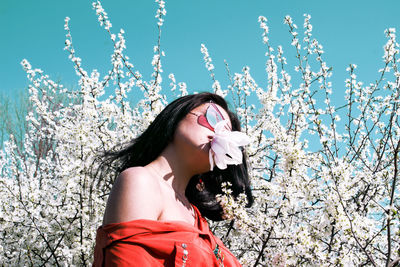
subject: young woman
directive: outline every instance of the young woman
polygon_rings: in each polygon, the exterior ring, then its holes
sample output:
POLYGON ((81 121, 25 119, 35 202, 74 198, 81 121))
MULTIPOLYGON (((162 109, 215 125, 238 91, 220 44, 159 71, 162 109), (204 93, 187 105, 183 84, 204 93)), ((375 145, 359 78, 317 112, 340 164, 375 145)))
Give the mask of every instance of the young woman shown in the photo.
POLYGON ((240 124, 237 116, 230 111, 224 99, 217 95, 209 93, 200 93, 179 98, 168 105, 155 119, 143 134, 122 150, 108 154, 108 163, 118 163, 117 178, 110 193, 104 216, 103 225, 97 231, 94 266, 241 266, 234 256, 210 230, 204 216, 212 220, 223 220, 223 209, 216 199, 216 195, 222 193, 221 183, 229 182, 235 196, 243 192, 247 195, 249 207, 253 201, 249 183, 245 156, 241 147, 248 139, 240 130, 240 124))

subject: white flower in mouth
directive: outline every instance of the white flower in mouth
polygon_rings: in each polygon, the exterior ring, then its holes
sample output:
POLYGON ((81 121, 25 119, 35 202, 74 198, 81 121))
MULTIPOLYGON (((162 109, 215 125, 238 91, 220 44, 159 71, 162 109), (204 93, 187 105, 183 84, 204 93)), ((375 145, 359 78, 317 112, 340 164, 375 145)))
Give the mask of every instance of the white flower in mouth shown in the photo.
POLYGON ((249 137, 245 134, 241 132, 237 131, 229 131, 227 125, 228 121, 224 120, 219 122, 215 126, 215 133, 212 141, 211 142, 211 147, 209 151, 210 170, 212 171, 215 165, 220 169, 226 169, 228 165, 237 165, 242 163, 242 159, 243 157, 241 149, 238 147, 242 146, 247 145, 250 141, 249 137))

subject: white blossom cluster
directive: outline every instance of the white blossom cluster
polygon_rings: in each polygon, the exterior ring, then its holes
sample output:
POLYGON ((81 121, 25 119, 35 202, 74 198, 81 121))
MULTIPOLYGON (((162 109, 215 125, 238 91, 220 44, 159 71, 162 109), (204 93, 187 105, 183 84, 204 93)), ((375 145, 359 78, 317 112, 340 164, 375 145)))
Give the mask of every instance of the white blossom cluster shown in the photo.
MULTIPOLYGON (((296 52, 296 63, 289 68, 281 45, 275 49, 269 44, 267 18, 259 17, 265 48, 267 85, 263 88, 252 78, 249 67, 244 67, 241 73, 231 75, 226 64, 231 83, 224 91, 216 78, 211 58, 205 45, 200 46, 213 83, 212 91, 224 96, 228 94, 242 123, 242 129, 252 140, 245 148, 248 159, 254 202, 252 208, 245 208, 247 202, 244 193, 234 198, 229 183, 224 184, 223 193, 217 197, 224 209, 224 215, 227 221, 210 224, 213 230, 239 259, 244 266, 395 266, 400 260, 400 203, 398 186, 400 141, 399 104, 400 93, 399 48, 394 29, 388 29, 386 33, 388 40, 384 47, 383 65, 376 82, 366 85, 357 80, 355 64, 348 67, 349 77, 345 82, 346 88, 345 105, 336 108, 330 101, 334 85, 329 81, 333 71, 324 60, 323 46, 313 37, 309 14, 305 15, 303 39, 289 15, 284 18, 292 38, 291 47, 296 52)), ((165 106, 166 98, 162 93, 162 71, 161 59, 164 55, 160 43, 161 30, 166 12, 164 0, 157 0, 158 6, 156 17, 159 28, 159 36, 152 62, 154 71, 147 81, 125 54, 124 30, 114 34, 107 14, 98 1, 92 4, 100 24, 108 34, 114 45, 109 72, 103 77, 95 70, 88 72, 84 70, 73 46, 68 17, 65 21, 66 38, 65 47, 79 77, 79 90, 72 91, 53 81, 39 69, 34 69, 26 59, 22 63, 30 82, 29 93, 33 108, 26 118, 28 127, 22 148, 18 147, 12 135, 0 153, 0 266, 54 266, 91 265, 96 231, 101 222, 106 199, 112 182, 111 175, 104 174, 103 179, 93 178, 99 162, 99 153, 118 147, 139 135, 165 106), (137 97, 134 104, 126 98, 133 91, 137 97)), ((174 74, 169 74, 170 86, 173 92, 178 88, 180 96, 188 94, 185 82, 177 84, 174 74)))
MULTIPOLYGON (((1 178, 0 183, 0 266, 73 266, 90 265, 92 261, 96 230, 101 224, 105 204, 111 181, 109 176, 100 180, 93 177, 97 169, 101 153, 128 142, 144 130, 165 105, 165 97, 159 94, 161 81, 158 77, 162 70, 159 56, 154 64, 154 72, 149 81, 145 81, 124 53, 125 48, 124 31, 120 30, 116 37, 111 31, 111 24, 99 1, 92 4, 99 19, 100 24, 109 34, 114 46, 114 51, 111 57, 111 69, 103 78, 95 69, 89 73, 83 69, 80 58, 76 56, 68 23, 70 18, 65 19, 66 40, 65 47, 79 77, 79 90, 75 91, 68 90, 52 80, 39 69, 34 69, 26 59, 21 62, 30 82, 29 91, 29 101, 33 104, 33 109, 26 118, 28 129, 24 139, 24 146, 22 150, 17 147, 12 137, 4 145, 4 150, 0 155, 1 178), (140 96, 136 105, 132 107, 126 96, 132 90, 136 90, 136 95, 140 96), (62 94, 63 100, 56 99, 62 94)), ((160 49, 155 50, 156 57, 160 49)))
POLYGON ((209 54, 208 51, 207 47, 203 44, 201 44, 201 53, 203 54, 204 58, 205 65, 207 69, 210 73, 210 75, 213 81, 212 88, 215 94, 217 94, 223 97, 224 97, 227 95, 227 91, 221 89, 221 86, 218 80, 216 80, 214 72, 214 66, 212 63, 212 59, 209 54))
POLYGON ((295 50, 297 63, 292 70, 288 69, 282 46, 278 46, 277 51, 269 45, 267 20, 263 16, 259 18, 263 42, 266 46, 266 69, 269 85, 261 89, 251 77, 249 67, 243 68, 243 72, 234 74, 230 91, 234 96, 234 102, 245 129, 252 141, 246 150, 250 163, 251 180, 255 203, 250 209, 244 209, 245 201, 241 195, 235 199, 227 184, 223 194, 218 198, 225 211, 224 215, 233 221, 212 224, 213 228, 245 266, 357 266, 361 265, 376 266, 394 266, 400 261, 399 208, 398 174, 400 145, 399 133, 399 97, 400 91, 398 70, 399 52, 394 29, 386 30, 388 41, 384 48, 384 66, 376 83, 365 86, 357 80, 355 72, 356 66, 350 65, 344 106, 336 108, 331 104, 332 84, 329 80, 333 71, 323 59, 324 49, 312 35, 312 28, 309 15, 305 15, 303 39, 299 38, 298 29, 290 16, 284 17, 292 38, 292 45, 295 50), (252 95, 257 95, 259 102, 249 104, 252 95), (292 81, 301 81, 297 85, 292 81))

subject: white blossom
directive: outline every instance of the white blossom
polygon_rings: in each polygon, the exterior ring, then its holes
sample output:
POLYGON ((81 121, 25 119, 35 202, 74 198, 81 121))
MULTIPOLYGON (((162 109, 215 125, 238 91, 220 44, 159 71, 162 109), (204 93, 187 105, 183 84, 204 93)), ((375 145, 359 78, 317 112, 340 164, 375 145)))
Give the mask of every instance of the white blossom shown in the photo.
POLYGON ((212 171, 215 165, 220 169, 226 169, 228 165, 232 164, 237 165, 242 163, 243 156, 242 155, 242 151, 240 150, 240 146, 246 146, 250 141, 246 134, 236 131, 232 131, 228 130, 228 123, 225 119, 216 124, 215 129, 215 133, 211 142, 211 147, 209 152, 210 170, 212 171))

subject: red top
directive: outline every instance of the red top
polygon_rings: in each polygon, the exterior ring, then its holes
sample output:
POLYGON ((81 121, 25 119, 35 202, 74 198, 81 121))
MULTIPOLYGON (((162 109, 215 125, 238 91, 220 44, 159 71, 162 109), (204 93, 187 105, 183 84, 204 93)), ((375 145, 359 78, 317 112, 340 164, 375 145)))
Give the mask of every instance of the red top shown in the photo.
POLYGON ((113 223, 98 228, 97 232, 93 267, 107 266, 184 266, 188 267, 193 266, 199 266, 210 267, 214 266, 237 267, 241 266, 235 257, 210 230, 206 220, 201 215, 197 208, 193 206, 196 214, 195 227, 183 221, 158 221, 142 219, 119 223, 113 223))

